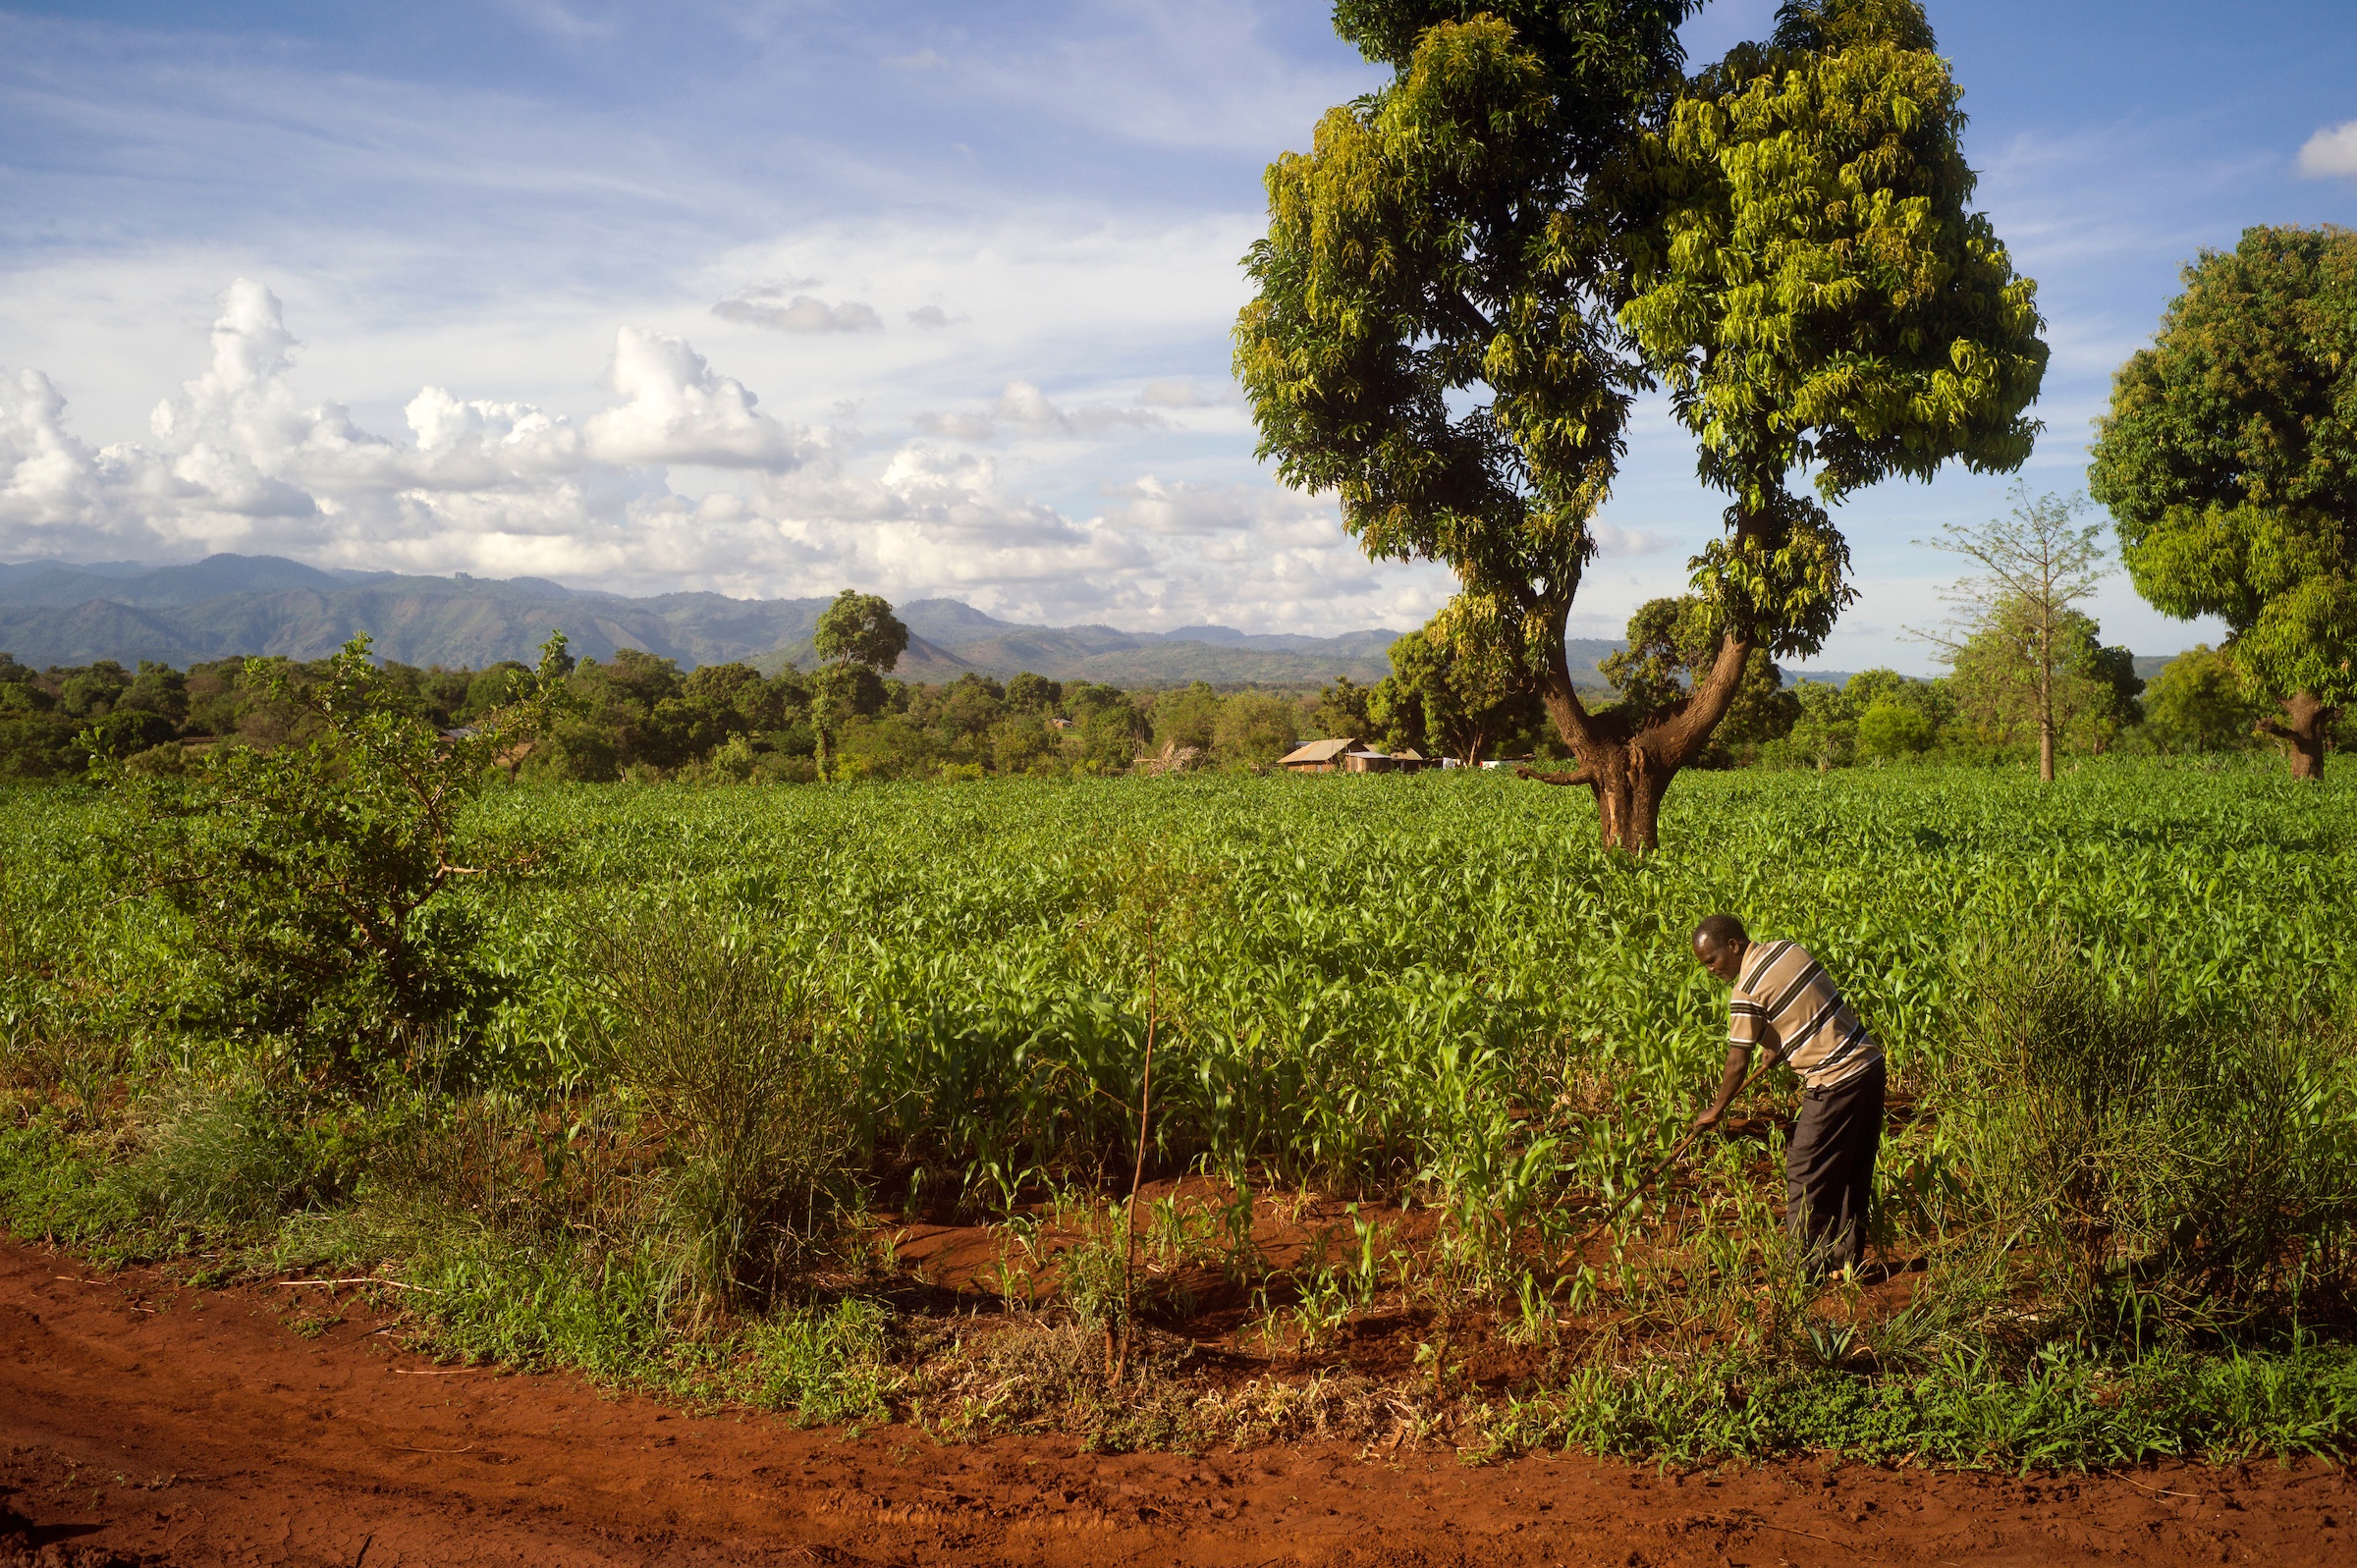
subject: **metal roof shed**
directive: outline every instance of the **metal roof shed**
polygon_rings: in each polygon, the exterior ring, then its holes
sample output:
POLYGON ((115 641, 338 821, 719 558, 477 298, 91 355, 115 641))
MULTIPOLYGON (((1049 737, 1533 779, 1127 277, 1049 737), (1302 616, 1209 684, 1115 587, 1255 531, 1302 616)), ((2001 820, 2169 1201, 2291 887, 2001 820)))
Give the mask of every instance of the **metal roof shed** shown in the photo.
POLYGON ((1340 737, 1304 743, 1279 760, 1279 766, 1292 772, 1321 773, 1340 771, 1345 766, 1342 759, 1360 744, 1355 737, 1340 737))

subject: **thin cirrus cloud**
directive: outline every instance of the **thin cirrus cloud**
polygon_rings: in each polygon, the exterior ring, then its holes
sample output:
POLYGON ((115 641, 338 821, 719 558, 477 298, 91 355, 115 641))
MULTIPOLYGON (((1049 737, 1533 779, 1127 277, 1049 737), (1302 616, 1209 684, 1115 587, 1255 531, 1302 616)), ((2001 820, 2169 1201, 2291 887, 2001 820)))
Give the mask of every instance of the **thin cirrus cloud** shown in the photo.
POLYGON ((2301 147, 2296 161, 2299 172, 2310 179, 2357 178, 2357 119, 2318 130, 2301 147))

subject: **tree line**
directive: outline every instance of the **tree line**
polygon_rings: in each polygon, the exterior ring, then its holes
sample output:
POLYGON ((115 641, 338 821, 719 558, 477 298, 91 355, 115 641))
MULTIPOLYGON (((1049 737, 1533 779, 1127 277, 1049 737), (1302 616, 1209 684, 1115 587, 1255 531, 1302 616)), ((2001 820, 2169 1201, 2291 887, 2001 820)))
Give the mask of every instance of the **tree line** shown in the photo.
MULTIPOLYGON (((831 780, 1085 776, 1197 767, 1264 769, 1303 739, 1349 735, 1380 749, 1476 763, 1505 757, 1545 764, 1573 755, 1533 688, 1466 668, 1430 627, 1394 642, 1391 674, 1369 686, 1341 676, 1321 689, 1220 691, 1204 683, 1144 691, 1022 673, 1006 681, 972 672, 947 683, 914 683, 843 659, 806 672, 790 664, 769 675, 738 662, 680 670, 677 661, 627 648, 605 661, 557 656, 543 728, 488 759, 521 778, 548 782, 802 783, 831 780)), ((1949 675, 1927 680, 1877 668, 1835 682, 1787 678, 1764 654, 1755 654, 1699 765, 1823 768, 1931 761, 1991 763, 2037 758, 2043 725, 2062 754, 2236 752, 2268 744, 2257 729, 2267 710, 2224 652, 2201 646, 2168 663, 2148 686, 2085 613, 2066 608, 2041 713, 2041 668, 2019 633, 2032 611, 2002 600, 1984 611, 1985 626, 1955 645, 1949 675)), ((103 762, 174 771, 223 746, 268 753, 320 732, 312 698, 334 677, 338 661, 222 660, 176 669, 150 662, 32 670, 0 653, 0 780, 77 779, 103 762)), ((1691 597, 1650 601, 1629 621, 1627 648, 1604 661, 1599 712, 1624 705, 1641 715, 1680 699, 1710 656, 1708 619, 1691 597)), ((384 704, 437 733, 466 736, 533 689, 538 673, 516 661, 456 671, 385 661, 373 666, 384 704)))

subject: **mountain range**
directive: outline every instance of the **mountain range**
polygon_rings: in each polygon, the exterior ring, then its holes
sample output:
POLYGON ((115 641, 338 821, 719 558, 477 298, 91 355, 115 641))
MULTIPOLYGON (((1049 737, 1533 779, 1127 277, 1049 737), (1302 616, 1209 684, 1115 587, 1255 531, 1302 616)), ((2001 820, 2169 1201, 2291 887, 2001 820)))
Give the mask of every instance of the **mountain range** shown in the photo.
MULTIPOLYGON (((144 659, 179 666, 253 653, 315 660, 365 630, 379 656, 415 665, 478 668, 507 658, 528 662, 551 630, 563 629, 576 655, 604 659, 626 646, 676 660, 683 667, 739 660, 772 672, 788 663, 813 664, 812 634, 827 598, 743 600, 707 592, 640 597, 574 590, 541 578, 480 579, 320 568, 279 558, 216 555, 191 565, 30 563, 0 565, 0 649, 36 668, 144 659)), ((1170 686, 1201 678, 1219 685, 1305 685, 1344 676, 1369 684, 1389 672, 1386 650, 1398 633, 1375 628, 1333 637, 1246 633, 1215 624, 1140 633, 1095 624, 1056 627, 1000 621, 957 600, 930 598, 895 607, 912 635, 895 675, 933 683, 972 671, 1003 678, 1026 669, 1059 680, 1091 679, 1130 687, 1170 686)), ((1616 645, 1574 650, 1590 663, 1616 645)))
MULTIPOLYGON (((529 663, 551 630, 563 629, 576 655, 603 659, 626 646, 673 659, 683 668, 740 660, 771 674, 786 664, 814 665, 812 634, 827 598, 740 600, 710 592, 636 597, 571 589, 543 578, 485 579, 316 568, 283 558, 219 554, 190 565, 0 563, 0 650, 34 668, 149 660, 176 666, 253 654, 321 659, 363 630, 381 657, 414 665, 476 669, 508 658, 529 663)), ((958 600, 929 598, 895 607, 911 639, 894 674, 908 680, 941 683, 972 671, 1002 679, 1026 670, 1060 680, 1088 679, 1133 688, 1169 687, 1199 679, 1221 686, 1307 686, 1344 676, 1369 685, 1389 672, 1387 650, 1399 632, 1372 628, 1330 637, 1247 633, 1215 623, 1136 633, 1098 623, 1058 627, 1000 621, 958 600)), ((1597 663, 1625 644, 1615 638, 1566 640, 1575 681, 1584 689, 1605 689, 1597 663)), ((2136 672, 2149 679, 2173 655, 2136 657, 2136 672)), ((1786 678, 1842 681, 1847 672, 1789 672, 1786 678)))

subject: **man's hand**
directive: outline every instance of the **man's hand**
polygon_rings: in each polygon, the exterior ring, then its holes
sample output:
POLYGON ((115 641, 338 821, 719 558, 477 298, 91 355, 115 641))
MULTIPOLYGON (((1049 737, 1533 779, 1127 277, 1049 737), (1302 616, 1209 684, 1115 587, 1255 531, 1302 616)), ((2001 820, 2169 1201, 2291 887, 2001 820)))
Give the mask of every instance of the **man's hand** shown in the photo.
POLYGON ((1693 1123, 1693 1130, 1699 1132, 1717 1127, 1723 1118, 1725 1107, 1714 1107, 1698 1114, 1693 1123))

